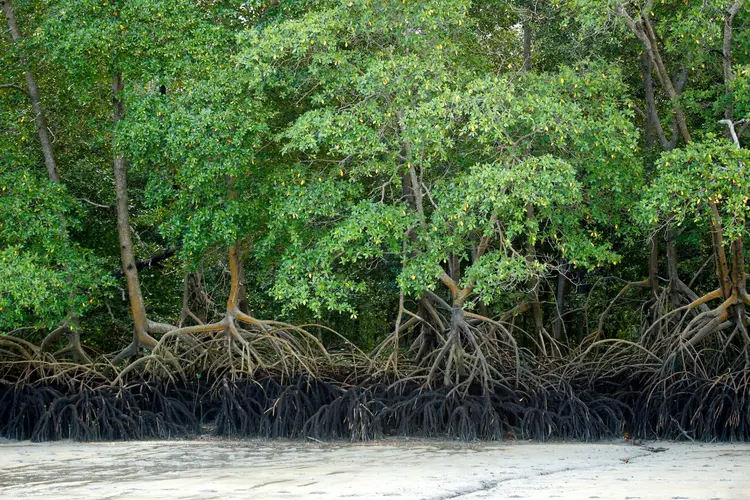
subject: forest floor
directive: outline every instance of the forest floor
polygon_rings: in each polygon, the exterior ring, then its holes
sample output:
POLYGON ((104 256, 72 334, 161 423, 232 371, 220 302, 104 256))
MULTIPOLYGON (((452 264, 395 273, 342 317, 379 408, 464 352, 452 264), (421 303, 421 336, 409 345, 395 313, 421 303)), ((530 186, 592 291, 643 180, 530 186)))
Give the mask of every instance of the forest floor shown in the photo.
POLYGON ((466 443, 402 438, 363 443, 327 443, 274 440, 223 440, 219 439, 98 443, 51 442, 47 443, 0 441, 0 498, 109 499, 141 498, 222 499, 291 499, 384 498, 438 500, 491 498, 568 499, 748 499, 750 494, 750 443, 737 444, 653 442, 637 445, 625 441, 593 444, 564 442, 540 443, 509 441, 498 443, 466 443))

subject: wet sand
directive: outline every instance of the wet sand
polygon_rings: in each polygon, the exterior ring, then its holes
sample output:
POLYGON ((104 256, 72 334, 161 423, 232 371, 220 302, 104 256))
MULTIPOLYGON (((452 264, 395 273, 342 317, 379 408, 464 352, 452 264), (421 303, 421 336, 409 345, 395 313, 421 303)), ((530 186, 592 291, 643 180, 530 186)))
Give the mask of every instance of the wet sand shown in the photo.
POLYGON ((328 443, 252 440, 219 440, 83 443, 61 442, 52 443, 0 442, 0 499, 40 498, 51 499, 125 499, 148 498, 215 499, 368 499, 381 498, 433 500, 522 498, 527 499, 750 499, 750 444, 646 443, 652 447, 665 447, 666 451, 656 452, 624 442, 596 444, 570 443, 466 443, 401 439, 366 443, 328 443))

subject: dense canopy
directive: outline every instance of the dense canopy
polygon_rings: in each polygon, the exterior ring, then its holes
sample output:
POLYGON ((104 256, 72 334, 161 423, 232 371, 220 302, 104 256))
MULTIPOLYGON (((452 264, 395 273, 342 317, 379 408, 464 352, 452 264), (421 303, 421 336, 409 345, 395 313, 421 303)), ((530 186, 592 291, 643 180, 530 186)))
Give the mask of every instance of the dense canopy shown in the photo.
MULTIPOLYGON (((684 394, 682 383, 714 392, 718 376, 737 380, 733 398, 744 401, 750 372, 745 253, 750 207, 750 155, 745 148, 750 114, 750 17, 744 0, 279 0, 0 0, 4 14, 0 53, 0 359, 69 364, 121 381, 127 376, 207 379, 318 376, 359 384, 402 382, 450 396, 525 390, 522 402, 564 380, 573 388, 618 395, 659 386, 663 402, 645 401, 643 433, 699 433, 696 413, 721 414, 702 406, 672 427, 669 398, 684 394)), ((750 437, 750 420, 731 431, 750 437)), ((517 425, 544 427, 542 416, 517 425)))

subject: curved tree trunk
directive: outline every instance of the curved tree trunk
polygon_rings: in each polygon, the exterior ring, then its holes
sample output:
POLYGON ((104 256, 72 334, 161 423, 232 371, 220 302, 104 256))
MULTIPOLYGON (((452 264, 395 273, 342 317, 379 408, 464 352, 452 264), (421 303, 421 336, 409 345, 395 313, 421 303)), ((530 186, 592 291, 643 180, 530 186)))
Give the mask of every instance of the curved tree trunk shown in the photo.
MULTIPOLYGON (((673 230, 668 232, 667 263, 673 308, 671 312, 659 316, 646 332, 651 330, 667 317, 679 312, 697 310, 702 311, 679 333, 679 338, 693 346, 706 336, 727 327, 726 322, 734 310, 740 310, 735 305, 746 302, 742 294, 743 286, 738 278, 738 272, 744 277, 744 259, 735 249, 742 247, 742 240, 733 242, 733 271, 730 275, 729 264, 723 240, 723 229, 717 205, 710 199, 708 203, 713 254, 716 261, 716 277, 719 285, 718 289, 700 297, 679 279, 673 230), (723 299, 722 305, 709 311, 705 303, 716 299, 723 299), (681 298, 687 298, 690 304, 680 307, 676 302, 681 298)), ((644 83, 649 114, 648 121, 658 130, 660 123, 654 102, 650 73, 651 68, 655 69, 661 87, 670 101, 674 118, 675 133, 687 144, 692 141, 684 113, 678 101, 688 73, 683 69, 681 78, 673 82, 662 58, 658 40, 650 14, 650 8, 644 8, 635 16, 631 16, 627 9, 629 5, 619 1, 615 6, 616 14, 622 18, 630 30, 641 43, 645 53, 643 61, 644 83)), ((731 90, 730 83, 733 77, 731 51, 732 23, 745 0, 731 0, 725 10, 722 53, 725 95, 730 98, 731 90)), ((728 98, 723 121, 729 128, 728 134, 739 147, 732 120, 732 99, 728 98)), ((670 150, 676 145, 677 135, 670 144, 659 134, 664 150, 670 150)), ((655 263, 650 262, 649 280, 653 291, 657 292, 653 280, 655 263)), ((738 327, 745 331, 744 313, 739 315, 738 327)))
MULTIPOLYGON (((132 242, 129 215, 127 183, 127 167, 125 159, 119 152, 115 151, 113 165, 115 182, 116 198, 117 226, 123 272, 126 278, 131 312, 134 323, 134 334, 132 343, 115 357, 114 362, 118 362, 137 353, 139 348, 152 349, 156 346, 157 342, 149 333, 163 333, 176 329, 172 326, 153 322, 148 320, 144 301, 140 285, 137 267, 132 242)), ((123 83, 121 74, 117 74, 113 79, 112 87, 113 95, 113 119, 115 128, 123 116, 124 110, 120 95, 123 89, 123 83)))
MULTIPOLYGON (((44 109, 41 103, 39 88, 26 60, 21 59, 26 68, 24 75, 27 85, 28 95, 34 111, 34 119, 49 180, 57 184, 62 184, 58 171, 48 130, 48 126, 44 109)), ((71 291, 69 319, 43 339, 41 346, 42 352, 48 351, 60 340, 63 335, 67 336, 68 346, 56 353, 57 355, 70 354, 74 361, 88 364, 92 361, 83 350, 80 342, 79 319, 75 313, 73 303, 74 295, 71 291)), ((17 43, 22 37, 16 21, 10 0, 0 0, 13 41, 17 43)), ((65 232, 65 220, 58 214, 61 219, 61 232, 65 232)), ((72 281, 69 274, 66 281, 72 281)))
MULTIPOLYGON (((556 306, 556 316, 553 328, 553 338, 559 342, 564 342, 566 334, 564 321, 565 309, 565 301, 569 286, 567 277, 568 263, 562 263, 559 267, 556 288, 555 300, 556 306)), ((485 312, 483 315, 488 316, 485 312)))
MULTIPOLYGON (((36 81, 31 71, 28 67, 28 63, 23 59, 23 64, 27 67, 24 75, 27 85, 28 91, 28 95, 31 101, 35 116, 35 123, 40 141, 45 163, 48 173, 49 179, 59 184, 60 180, 53 152, 52 145, 49 135, 45 113, 40 101, 39 90, 36 81)), ((21 34, 15 19, 12 7, 10 0, 0 0, 12 38, 14 42, 19 42, 21 38, 21 34)))
MULTIPOLYGON (((709 201, 709 217, 713 251, 716 261, 716 274, 719 288, 694 302, 722 299, 722 303, 712 310, 700 313, 692 319, 680 336, 681 341, 686 341, 688 345, 694 347, 705 338, 722 330, 734 326, 736 331, 740 332, 743 339, 746 368, 750 367, 750 338, 748 334, 745 308, 750 302, 746 289, 743 236, 739 236, 731 245, 732 267, 730 273, 729 262, 724 244, 722 219, 717 205, 714 201, 709 201)), ((727 95, 731 95, 731 81, 734 76, 731 67, 731 47, 732 25, 734 19, 745 0, 739 0, 731 3, 725 13, 723 48, 725 91, 727 95)), ((732 119, 733 111, 730 97, 725 112, 725 118, 719 122, 727 127, 727 134, 737 148, 741 147, 732 119)))
MULTIPOLYGON (((227 301, 226 313, 223 319, 218 322, 178 328, 171 327, 168 331, 173 336, 184 334, 191 334, 213 332, 221 332, 229 340, 230 348, 236 348, 235 343, 248 344, 240 332, 240 323, 248 324, 263 331, 272 329, 268 323, 254 318, 241 309, 247 306, 247 300, 245 296, 245 287, 243 270, 239 251, 236 242, 228 248, 228 261, 230 273, 230 290, 227 301)), ((154 324, 146 319, 145 310, 139 288, 135 301, 131 294, 131 304, 134 308, 134 314, 139 313, 141 318, 145 321, 147 327, 153 328, 154 324)), ((228 199, 237 199, 237 193, 233 187, 233 178, 228 178, 228 199)), ((137 272, 135 276, 137 285, 137 272)), ((154 345, 158 344, 154 340, 154 345)))

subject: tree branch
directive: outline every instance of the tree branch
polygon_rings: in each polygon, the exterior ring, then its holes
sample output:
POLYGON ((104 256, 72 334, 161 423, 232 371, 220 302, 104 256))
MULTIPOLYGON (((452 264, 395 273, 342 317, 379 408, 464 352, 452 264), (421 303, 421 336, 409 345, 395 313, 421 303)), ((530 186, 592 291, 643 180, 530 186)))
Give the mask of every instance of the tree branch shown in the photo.
POLYGON ((652 62, 648 55, 644 54, 641 58, 643 78, 644 89, 647 106, 647 115, 646 119, 654 128, 656 132, 663 149, 667 150, 671 149, 670 144, 665 135, 658 113, 655 102, 653 83, 651 72, 652 70, 652 62))
MULTIPOLYGON (((183 245, 181 244, 167 249, 160 253, 153 255, 147 259, 135 262, 135 264, 138 271, 148 267, 153 267, 158 265, 163 261, 175 255, 183 245)), ((120 269, 110 273, 111 276, 118 279, 124 276, 124 271, 120 269)))
POLYGON ((443 272, 440 276, 440 281, 450 290, 452 299, 454 300, 458 298, 459 292, 458 287, 456 283, 447 273, 443 272))
POLYGON ((449 311, 452 309, 451 306, 440 297, 433 292, 428 290, 424 292, 424 296, 434 301, 445 309, 449 311))
MULTIPOLYGON (((733 115, 733 105, 731 97, 731 82, 734 77, 731 67, 732 66, 731 53, 731 42, 733 27, 733 22, 742 5, 745 0, 736 0, 727 11, 725 15, 725 19, 723 37, 723 69, 725 88, 725 95, 727 98, 727 103, 725 111, 725 119, 731 123, 733 115)), ((736 133, 733 137, 737 144, 736 133)), ((734 129, 732 126, 731 131, 734 135, 734 129)))
POLYGON ((656 68, 662 86, 673 105, 676 121, 680 134, 685 142, 690 142, 691 138, 686 124, 684 114, 675 101, 679 96, 680 92, 677 91, 667 71, 658 49, 657 44, 656 36, 650 22, 649 9, 644 10, 636 21, 627 11, 623 3, 618 3, 615 8, 615 13, 623 19, 631 31, 641 42, 645 51, 656 68))
POLYGON ((0 89, 5 89, 14 90, 19 92, 23 94, 28 98, 29 96, 28 92, 25 89, 18 85, 14 84, 0 84, 0 89))

